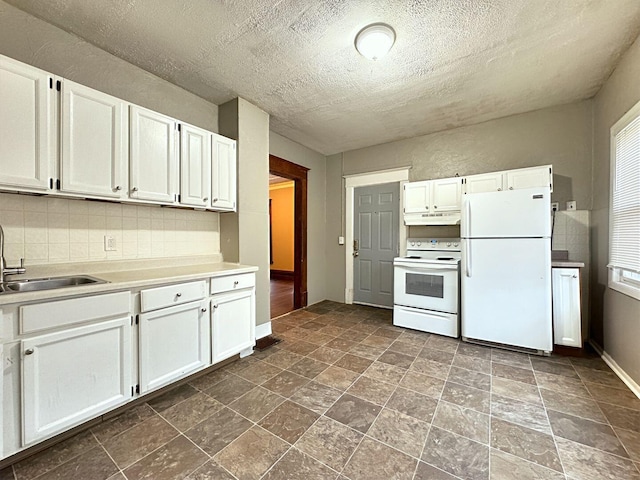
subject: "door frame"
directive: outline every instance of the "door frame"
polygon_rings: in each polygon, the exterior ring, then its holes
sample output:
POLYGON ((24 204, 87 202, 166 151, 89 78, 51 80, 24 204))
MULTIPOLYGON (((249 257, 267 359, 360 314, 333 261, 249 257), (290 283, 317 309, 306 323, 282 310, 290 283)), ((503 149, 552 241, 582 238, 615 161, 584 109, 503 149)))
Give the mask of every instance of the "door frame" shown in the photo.
POLYGON ((354 212, 354 197, 355 188, 359 187, 398 182, 400 183, 399 208, 398 217, 399 223, 398 238, 400 254, 404 253, 407 235, 407 230, 404 226, 403 214, 402 216, 404 200, 402 193, 404 183, 409 180, 409 171, 411 167, 400 167, 400 168, 360 174, 348 175, 342 176, 345 180, 346 199, 345 206, 345 262, 346 268, 345 277, 345 304, 353 304, 354 266, 353 248, 354 230, 353 226, 354 212))
POLYGON ((308 173, 309 169, 276 156, 269 154, 269 173, 294 181, 294 293, 293 304, 294 310, 307 306, 308 295, 307 288, 307 193, 308 173))

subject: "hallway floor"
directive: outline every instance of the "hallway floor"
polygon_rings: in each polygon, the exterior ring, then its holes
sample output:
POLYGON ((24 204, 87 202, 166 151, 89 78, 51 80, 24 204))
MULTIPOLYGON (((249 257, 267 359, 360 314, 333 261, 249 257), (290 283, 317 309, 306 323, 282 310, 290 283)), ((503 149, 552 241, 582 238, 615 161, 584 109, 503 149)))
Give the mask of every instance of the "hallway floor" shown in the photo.
POLYGON ((293 295, 294 284, 293 279, 270 279, 270 311, 271 319, 273 319, 290 312, 294 310, 293 295))
POLYGON ((0 472, 0 479, 72 479, 95 480, 152 479, 284 479, 325 480, 428 479, 607 480, 640 479, 636 461, 640 461, 640 402, 599 358, 537 357, 467 344, 454 339, 393 327, 390 311, 325 302, 274 320, 273 331, 284 342, 207 374, 58 445, 0 472))

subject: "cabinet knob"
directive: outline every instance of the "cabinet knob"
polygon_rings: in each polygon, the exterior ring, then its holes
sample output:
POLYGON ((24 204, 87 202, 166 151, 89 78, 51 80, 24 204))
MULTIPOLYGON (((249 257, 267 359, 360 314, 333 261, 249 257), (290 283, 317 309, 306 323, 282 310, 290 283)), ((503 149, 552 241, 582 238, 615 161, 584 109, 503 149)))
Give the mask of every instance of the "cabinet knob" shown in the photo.
POLYGON ((239 281, 234 281, 234 286, 237 286, 239 283, 239 281))
POLYGON ((204 197, 203 200, 203 202, 207 202, 208 201, 208 197, 204 197))
POLYGON ((132 192, 136 192, 138 191, 138 187, 133 187, 131 190, 132 192))
POLYGON ((434 209, 437 209, 437 206, 434 206, 434 209))
POLYGON ((117 191, 119 191, 123 188, 122 187, 118 185, 117 187, 116 185, 114 189, 117 191))
POLYGON ((176 297, 181 297, 182 295, 182 293, 178 292, 176 295, 176 297))
POLYGON ((577 275, 573 275, 573 278, 578 278, 578 276, 577 275))
POLYGON ((203 308, 205 307, 201 308, 201 312, 205 313, 207 310, 207 308, 203 308))
POLYGON ((213 198, 213 202, 217 202, 218 200, 218 198, 213 198))
POLYGON ((217 309, 218 307, 217 303, 216 305, 215 303, 213 306, 214 309, 217 309))
POLYGON ((27 355, 32 355, 34 353, 34 349, 28 349, 26 350, 25 350, 24 354, 27 355))
POLYGON ((502 189, 503 188, 498 188, 497 191, 501 191, 502 189))
POLYGON ((513 190, 514 188, 513 187, 509 187, 509 190, 513 190))
POLYGON ((425 206, 425 209, 428 210, 429 210, 429 206, 425 206))

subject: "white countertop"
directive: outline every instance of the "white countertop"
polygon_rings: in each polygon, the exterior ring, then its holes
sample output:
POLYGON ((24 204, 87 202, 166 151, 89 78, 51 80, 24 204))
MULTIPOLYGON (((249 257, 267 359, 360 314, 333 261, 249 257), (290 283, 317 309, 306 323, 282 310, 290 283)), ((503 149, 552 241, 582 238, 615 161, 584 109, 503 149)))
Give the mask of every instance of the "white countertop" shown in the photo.
POLYGON ((586 265, 582 262, 565 260, 555 260, 551 262, 552 269, 553 268, 582 268, 586 265))
POLYGON ((108 282, 32 292, 6 293, 0 294, 0 306, 4 305, 42 300, 47 300, 79 295, 94 294, 188 281, 239 273, 257 272, 258 267, 218 261, 220 257, 186 257, 162 260, 103 262, 92 264, 68 264, 33 268, 33 275, 27 267, 27 274, 8 278, 9 281, 26 278, 41 278, 71 275, 90 275, 108 282))

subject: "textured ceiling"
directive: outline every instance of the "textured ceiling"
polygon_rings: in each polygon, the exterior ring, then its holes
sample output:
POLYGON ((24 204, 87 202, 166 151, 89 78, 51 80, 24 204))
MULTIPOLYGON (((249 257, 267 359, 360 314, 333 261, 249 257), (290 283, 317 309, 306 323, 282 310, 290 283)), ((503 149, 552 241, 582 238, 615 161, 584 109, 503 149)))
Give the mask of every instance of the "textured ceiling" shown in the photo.
POLYGON ((620 56, 640 33, 640 0, 286 0, 278 1, 244 0, 49 0, 7 0, 10 4, 77 35, 122 58, 219 105, 239 95, 271 114, 271 130, 327 155, 331 154, 592 97, 607 78, 620 56), (395 28, 398 40, 388 56, 374 63, 362 58, 353 47, 354 36, 363 26, 381 20, 395 28))

